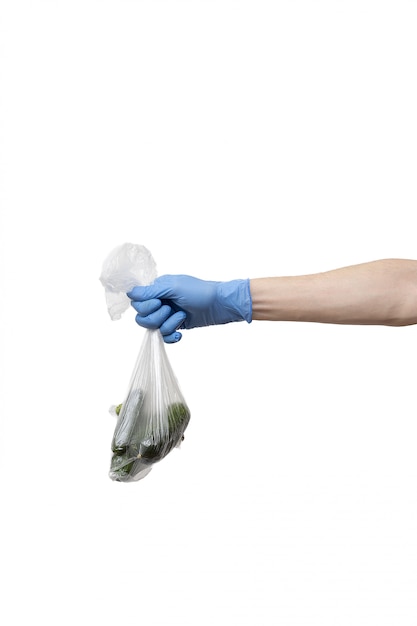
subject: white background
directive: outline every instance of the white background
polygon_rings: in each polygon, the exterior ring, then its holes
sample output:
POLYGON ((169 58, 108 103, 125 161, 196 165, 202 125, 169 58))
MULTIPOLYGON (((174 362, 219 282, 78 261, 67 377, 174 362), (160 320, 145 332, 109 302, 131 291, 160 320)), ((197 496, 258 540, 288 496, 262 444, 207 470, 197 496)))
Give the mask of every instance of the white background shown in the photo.
POLYGON ((103 260, 114 246, 129 241, 146 245, 156 259, 159 273, 186 273, 213 280, 310 273, 385 257, 416 258, 417 148, 417 6, 415 2, 126 1, 2 1, 0 13, 1 95, 1 521, 2 619, 6 626, 146 624, 150 626, 413 625, 417 624, 417 428, 416 367, 417 328, 351 327, 289 323, 245 323, 185 332, 182 342, 166 349, 193 415, 184 443, 139 484, 117 484, 107 478, 114 421, 107 408, 123 398, 143 334, 130 309, 119 322, 110 322, 99 277, 103 260))

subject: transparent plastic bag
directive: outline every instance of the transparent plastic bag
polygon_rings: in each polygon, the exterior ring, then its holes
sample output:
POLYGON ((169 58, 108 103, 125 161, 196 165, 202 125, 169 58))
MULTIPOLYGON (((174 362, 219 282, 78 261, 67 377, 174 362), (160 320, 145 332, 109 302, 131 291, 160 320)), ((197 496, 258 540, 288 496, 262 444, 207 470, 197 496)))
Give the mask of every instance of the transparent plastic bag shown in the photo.
POLYGON ((182 394, 166 353, 161 334, 158 330, 146 331, 133 372, 127 395, 122 405, 115 409, 118 419, 112 442, 112 455, 110 477, 115 481, 128 482, 142 478, 150 471, 152 465, 162 460, 174 448, 179 446, 182 440, 190 419, 190 412, 182 394))
MULTIPOLYGON (((167 456, 174 448, 179 446, 184 437, 184 433, 190 421, 190 412, 168 358, 163 340, 159 330, 146 330, 131 377, 125 398, 121 405, 110 409, 118 418, 112 441, 112 456, 109 476, 112 480, 123 482, 137 481, 149 473, 153 465, 167 456)), ((115 249, 106 259, 100 279, 106 290, 106 297, 109 313, 112 319, 120 319, 124 306, 125 290, 128 291, 137 284, 149 284, 156 276, 156 266, 152 257, 146 248, 132 244, 125 244, 115 249), (108 294, 114 295, 109 301, 108 294)))

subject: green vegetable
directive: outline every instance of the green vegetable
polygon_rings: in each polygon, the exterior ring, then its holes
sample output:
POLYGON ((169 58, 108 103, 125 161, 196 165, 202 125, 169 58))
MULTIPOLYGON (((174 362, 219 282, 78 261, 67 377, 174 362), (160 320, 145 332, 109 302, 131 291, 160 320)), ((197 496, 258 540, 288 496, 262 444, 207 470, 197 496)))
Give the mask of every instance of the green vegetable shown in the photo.
POLYGON ((150 462, 155 463, 163 458, 175 447, 181 442, 185 430, 189 423, 190 415, 188 408, 183 403, 174 403, 169 406, 167 410, 167 414, 169 429, 166 437, 160 436, 153 432, 149 437, 142 441, 140 447, 140 458, 145 462, 150 462))
POLYGON ((187 406, 181 402, 172 403, 166 408, 166 415, 150 416, 146 400, 141 390, 135 390, 130 392, 124 404, 116 407, 118 419, 112 442, 112 448, 113 454, 111 462, 110 476, 113 480, 127 482, 138 478, 139 472, 150 471, 151 465, 163 459, 174 447, 178 446, 183 438, 190 419, 190 412, 187 406), (161 424, 165 425, 167 420, 168 429, 163 427, 161 433, 156 425, 161 424))
POLYGON ((126 399, 122 412, 122 404, 118 405, 115 410, 118 417, 118 421, 114 433, 112 444, 112 451, 118 455, 125 455, 128 451, 129 446, 137 439, 137 432, 141 408, 143 403, 144 397, 143 392, 139 389, 130 391, 126 399))

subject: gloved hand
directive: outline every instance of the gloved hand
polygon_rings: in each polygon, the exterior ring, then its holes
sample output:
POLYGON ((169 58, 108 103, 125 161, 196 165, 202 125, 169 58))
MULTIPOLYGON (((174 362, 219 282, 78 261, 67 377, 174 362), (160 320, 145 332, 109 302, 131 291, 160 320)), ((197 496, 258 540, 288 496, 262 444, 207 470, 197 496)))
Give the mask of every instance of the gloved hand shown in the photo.
POLYGON ((166 343, 174 343, 180 340, 182 335, 177 329, 186 329, 246 320, 249 324, 252 320, 252 304, 249 279, 237 280, 226 282, 204 281, 190 276, 180 275, 167 275, 157 278, 150 286, 136 286, 127 295, 132 301, 132 305, 137 312, 136 321, 140 326, 149 329, 159 329, 166 343))

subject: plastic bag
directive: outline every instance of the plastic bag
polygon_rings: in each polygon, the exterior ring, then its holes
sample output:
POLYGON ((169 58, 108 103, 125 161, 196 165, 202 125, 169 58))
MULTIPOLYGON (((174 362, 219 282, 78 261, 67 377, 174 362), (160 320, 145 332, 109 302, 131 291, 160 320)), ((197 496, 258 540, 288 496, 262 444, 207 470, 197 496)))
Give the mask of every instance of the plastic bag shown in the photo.
MULTIPOLYGON (((137 481, 149 473, 153 465, 167 456, 174 448, 179 446, 184 437, 184 433, 190 421, 190 412, 168 358, 163 340, 159 330, 146 330, 131 377, 125 398, 121 405, 110 409, 118 418, 112 441, 112 456, 109 476, 112 480, 123 482, 137 481)), ((156 267, 152 256, 146 248, 132 244, 125 244, 115 249, 106 259, 100 279, 106 290, 106 297, 109 313, 112 319, 120 319, 124 306, 125 291, 129 291, 134 285, 151 283, 156 276, 156 267), (113 294, 109 301, 108 294, 113 294)))
POLYGON ((105 288, 105 293, 108 311, 112 320, 119 320, 121 316, 130 306, 130 300, 126 295, 135 285, 147 285, 152 283, 157 276, 156 264, 149 250, 145 247, 141 245, 129 243, 125 243, 113 249, 104 261, 101 274, 99 279, 105 288))

